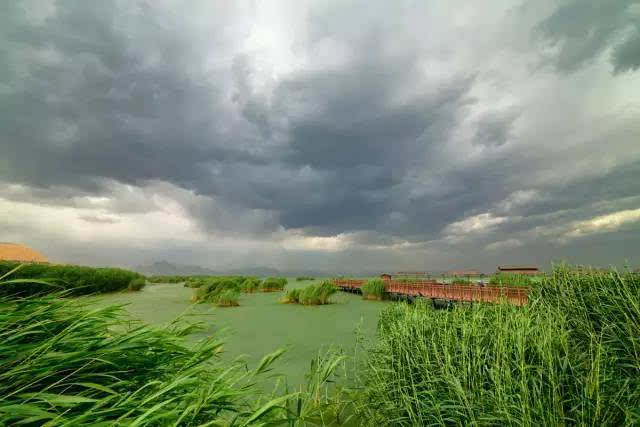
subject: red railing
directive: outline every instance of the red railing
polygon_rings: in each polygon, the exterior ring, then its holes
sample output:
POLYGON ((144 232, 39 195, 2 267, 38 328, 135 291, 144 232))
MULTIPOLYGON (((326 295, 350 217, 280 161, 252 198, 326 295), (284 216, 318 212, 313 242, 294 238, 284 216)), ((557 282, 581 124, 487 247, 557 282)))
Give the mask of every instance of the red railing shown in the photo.
MULTIPOLYGON (((391 294, 398 295, 417 296, 429 298, 434 298, 459 301, 476 302, 497 302, 503 300, 515 305, 527 305, 529 288, 511 287, 506 287, 445 284, 427 280, 411 283, 406 283, 391 280, 386 282, 386 291, 391 294)), ((336 286, 346 290, 353 290, 360 289, 365 282, 364 280, 342 279, 335 279, 333 282, 336 286)))

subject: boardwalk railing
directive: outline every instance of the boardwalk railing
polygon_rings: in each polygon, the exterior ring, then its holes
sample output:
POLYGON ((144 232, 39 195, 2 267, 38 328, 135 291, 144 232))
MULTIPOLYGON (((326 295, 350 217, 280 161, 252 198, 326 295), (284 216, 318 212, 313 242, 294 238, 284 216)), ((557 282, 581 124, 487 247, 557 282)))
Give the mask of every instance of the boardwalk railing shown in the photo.
MULTIPOLYGON (((503 300, 515 305, 521 306, 528 304, 528 296, 529 288, 515 287, 507 287, 445 284, 426 280, 413 283, 406 283, 398 281, 390 280, 386 282, 386 291, 392 295, 403 296, 408 296, 471 302, 497 302, 503 300)), ((364 280, 344 279, 334 279, 333 283, 341 289, 354 291, 359 290, 365 282, 364 280)))

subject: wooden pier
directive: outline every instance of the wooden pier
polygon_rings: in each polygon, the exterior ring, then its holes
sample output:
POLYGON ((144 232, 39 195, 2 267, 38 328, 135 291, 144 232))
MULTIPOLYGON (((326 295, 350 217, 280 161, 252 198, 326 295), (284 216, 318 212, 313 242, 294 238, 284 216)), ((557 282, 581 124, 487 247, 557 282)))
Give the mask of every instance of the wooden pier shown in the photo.
MULTIPOLYGON (((408 283, 392 280, 386 280, 386 292, 393 297, 418 297, 451 301, 472 302, 495 302, 505 301, 511 304, 521 306, 528 304, 528 298, 529 288, 519 287, 506 287, 471 285, 461 285, 440 283, 434 280, 424 280, 408 283)), ((333 282, 335 286, 344 291, 353 292, 359 292, 366 281, 353 279, 334 279, 333 282)))

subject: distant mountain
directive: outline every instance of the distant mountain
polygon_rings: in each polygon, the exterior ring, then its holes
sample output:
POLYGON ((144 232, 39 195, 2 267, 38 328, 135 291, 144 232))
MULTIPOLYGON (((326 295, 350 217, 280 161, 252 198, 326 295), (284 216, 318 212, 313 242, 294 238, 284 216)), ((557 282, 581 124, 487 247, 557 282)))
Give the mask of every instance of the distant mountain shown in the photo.
POLYGON ((269 267, 254 267, 214 270, 209 268, 198 266, 176 264, 163 260, 146 265, 137 266, 134 270, 146 275, 165 275, 169 276, 180 275, 246 275, 262 277, 285 276, 289 277, 304 276, 322 277, 329 274, 315 271, 283 271, 269 267))
POLYGON ((302 269, 298 270, 280 270, 275 268, 263 266, 258 266, 242 268, 218 269, 213 269, 201 266, 177 264, 162 260, 146 265, 141 265, 134 268, 135 271, 147 275, 165 275, 169 276, 178 275, 242 275, 262 277, 275 277, 279 276, 290 277, 308 276, 315 277, 336 277, 340 276, 351 277, 375 277, 385 271, 367 272, 353 272, 349 273, 341 271, 326 272, 302 269))
POLYGON ((231 275, 242 275, 247 276, 270 277, 287 275, 280 271, 280 270, 268 267, 250 267, 243 269, 234 269, 222 271, 222 272, 218 274, 231 275))
POLYGON ((215 271, 204 267, 198 266, 184 265, 174 264, 164 260, 162 261, 158 261, 148 265, 139 266, 135 268, 135 271, 147 275, 164 275, 168 276, 181 275, 214 275, 219 274, 215 271))

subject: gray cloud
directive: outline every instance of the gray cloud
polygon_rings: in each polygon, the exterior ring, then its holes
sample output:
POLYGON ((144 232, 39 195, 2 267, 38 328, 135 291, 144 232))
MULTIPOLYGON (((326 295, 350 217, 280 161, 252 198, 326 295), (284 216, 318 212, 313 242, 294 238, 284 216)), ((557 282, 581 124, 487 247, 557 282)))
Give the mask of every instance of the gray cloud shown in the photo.
POLYGON ((612 61, 614 64, 616 72, 630 71, 634 71, 640 68, 640 28, 640 23, 639 23, 634 34, 630 35, 627 40, 617 46, 616 47, 613 53, 612 61))
MULTIPOLYGON (((273 14, 262 5, 191 2, 187 5, 152 2, 70 2, 2 4, 0 14, 0 200, 7 211, 34 208, 33 221, 37 222, 37 207, 74 211, 82 233, 110 236, 108 227, 126 232, 146 223, 144 218, 161 218, 183 241, 167 238, 162 230, 144 229, 145 241, 137 249, 151 256, 199 257, 206 263, 208 252, 217 254, 217 262, 246 263, 247 252, 280 267, 296 262, 355 269, 384 266, 481 267, 501 262, 543 262, 572 253, 612 262, 634 247, 621 231, 634 232, 637 224, 630 220, 614 231, 580 237, 588 248, 573 241, 562 243, 544 228, 562 234, 576 222, 638 208, 640 151, 635 150, 640 133, 635 85, 640 60, 640 11, 634 1, 547 1, 524 18, 520 1, 492 6, 486 10, 460 2, 423 2, 411 5, 378 2, 294 3, 273 14), (223 238, 231 249, 204 242, 223 238), (542 58, 555 67, 531 67, 542 58), (603 254, 596 249, 608 245, 615 248, 603 254), (315 244, 332 247, 318 251, 315 244)), ((71 258, 81 256, 81 236, 55 245, 46 241, 40 223, 13 222, 0 232, 0 240, 34 240, 71 258)), ((103 245, 113 252, 110 261, 118 259, 118 244, 111 240, 103 245)))
POLYGON ((640 57, 638 47, 640 40, 640 13, 637 2, 633 0, 614 0, 605 2, 597 0, 568 0, 560 3, 553 13, 539 24, 538 30, 542 36, 550 43, 558 46, 558 52, 553 57, 554 62, 560 70, 569 72, 577 70, 586 62, 610 47, 614 46, 614 54, 611 59, 616 72, 637 68, 640 57))

